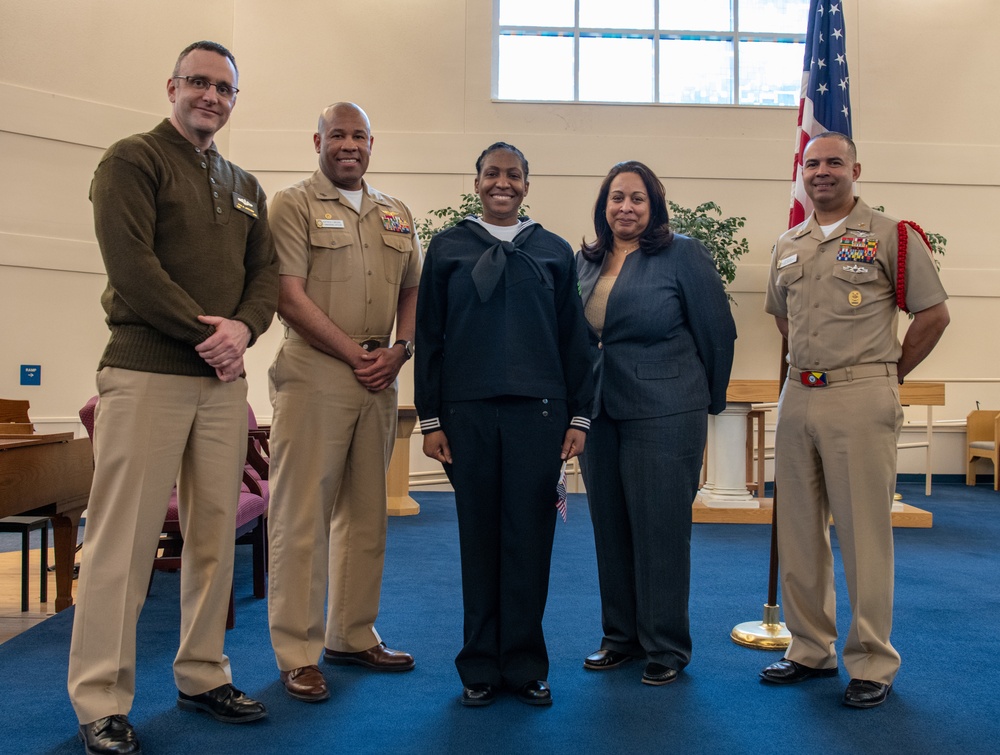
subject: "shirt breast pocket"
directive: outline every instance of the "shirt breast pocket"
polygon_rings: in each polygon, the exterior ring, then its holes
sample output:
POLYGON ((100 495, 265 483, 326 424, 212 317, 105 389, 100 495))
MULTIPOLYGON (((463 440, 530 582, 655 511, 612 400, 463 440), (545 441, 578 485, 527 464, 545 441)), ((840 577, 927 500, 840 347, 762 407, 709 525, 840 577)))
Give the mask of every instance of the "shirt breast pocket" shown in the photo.
POLYGON ((310 245, 309 279, 327 282, 347 281, 351 276, 351 247, 354 237, 348 232, 341 231, 325 229, 310 229, 309 239, 310 245))
POLYGON ((832 272, 833 276, 839 283, 840 292, 836 295, 833 303, 834 311, 840 314, 858 314, 868 306, 873 304, 885 295, 885 288, 879 284, 879 269, 874 266, 849 266, 839 262, 832 272))
POLYGON ((391 233, 381 233, 382 239, 385 246, 384 259, 385 277, 389 283, 398 284, 402 282, 405 276, 409 259, 413 249, 413 238, 411 234, 391 233))
POLYGON ((803 296, 803 289, 802 282, 804 270, 802 264, 796 264, 785 267, 777 271, 776 282, 777 288, 785 291, 785 304, 787 316, 791 317, 799 312, 802 306, 803 296))

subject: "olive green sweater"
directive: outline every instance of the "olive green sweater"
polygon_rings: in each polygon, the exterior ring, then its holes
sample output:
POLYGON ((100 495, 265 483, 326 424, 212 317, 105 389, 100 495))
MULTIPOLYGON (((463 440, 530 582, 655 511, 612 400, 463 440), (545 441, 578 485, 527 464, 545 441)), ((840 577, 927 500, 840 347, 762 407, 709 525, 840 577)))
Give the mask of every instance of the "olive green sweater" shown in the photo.
POLYGON ((91 188, 96 234, 108 275, 108 284, 102 298, 111 335, 99 365, 142 371, 193 376, 211 376, 216 373, 193 348, 214 333, 214 327, 199 322, 198 315, 212 315, 239 320, 249 327, 252 344, 269 326, 277 304, 278 266, 266 218, 266 196, 255 178, 219 155, 214 144, 207 150, 199 150, 165 120, 150 132, 129 136, 110 147, 97 167, 91 188))

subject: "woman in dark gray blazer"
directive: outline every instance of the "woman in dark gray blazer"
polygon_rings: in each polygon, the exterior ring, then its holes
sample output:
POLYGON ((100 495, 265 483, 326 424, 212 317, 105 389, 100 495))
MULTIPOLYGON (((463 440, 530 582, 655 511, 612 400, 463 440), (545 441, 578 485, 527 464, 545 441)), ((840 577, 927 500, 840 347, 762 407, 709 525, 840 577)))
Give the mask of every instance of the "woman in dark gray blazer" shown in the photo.
POLYGON ((692 513, 707 434, 707 414, 724 410, 736 332, 725 291, 711 255, 699 241, 671 232, 663 186, 648 166, 630 160, 614 166, 601 185, 594 212, 596 241, 585 244, 577 257, 582 296, 590 332, 590 353, 597 390, 591 429, 583 455, 583 470, 595 533, 604 636, 599 649, 583 663, 588 670, 610 670, 636 657, 646 661, 642 683, 659 686, 674 681, 691 657, 688 609, 692 513))

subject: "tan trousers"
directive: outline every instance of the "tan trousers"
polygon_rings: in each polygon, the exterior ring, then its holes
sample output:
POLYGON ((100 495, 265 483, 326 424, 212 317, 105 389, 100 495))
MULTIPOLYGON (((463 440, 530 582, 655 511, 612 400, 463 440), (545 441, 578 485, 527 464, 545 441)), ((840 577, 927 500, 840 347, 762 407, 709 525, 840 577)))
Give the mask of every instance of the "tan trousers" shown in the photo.
POLYGON ((394 440, 397 411, 395 386, 375 394, 360 386, 349 366, 294 338, 283 341, 270 371, 273 411, 271 442, 268 605, 271 639, 279 669, 288 670, 316 663, 324 648, 350 653, 365 650, 382 641, 374 627, 378 612, 384 559, 387 518, 385 477, 394 440), (324 604, 328 611, 324 628, 324 604))
POLYGON ((779 402, 775 453, 778 512, 777 531, 784 615, 792 640, 785 657, 816 669, 836 666, 836 603, 829 520, 832 513, 836 528, 853 615, 842 655, 849 677, 891 684, 898 670, 901 658, 890 642, 894 581, 893 541, 891 507, 896 471, 897 442, 903 421, 895 376, 882 376, 810 388, 788 379, 779 402))
POLYGON ((199 694, 231 681, 229 662, 223 651, 228 601, 232 583, 235 516, 246 453, 247 387, 243 378, 227 385, 215 378, 189 377, 104 368, 96 378, 100 399, 96 412, 94 440, 95 471, 88 508, 70 653, 68 690, 80 723, 130 711, 135 690, 136 623, 143 604, 159 536, 175 481, 178 487, 180 527, 184 543, 181 577, 181 642, 173 665, 176 687, 187 694, 199 694))

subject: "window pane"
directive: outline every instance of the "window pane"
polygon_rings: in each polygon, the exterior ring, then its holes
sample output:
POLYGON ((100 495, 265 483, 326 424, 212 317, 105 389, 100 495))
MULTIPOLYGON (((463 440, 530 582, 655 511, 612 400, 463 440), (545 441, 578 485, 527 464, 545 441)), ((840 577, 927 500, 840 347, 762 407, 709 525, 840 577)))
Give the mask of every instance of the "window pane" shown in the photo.
POLYGON ((653 82, 653 43, 651 39, 594 37, 580 38, 580 99, 586 101, 617 102, 652 102, 654 93, 653 82))
POLYGON ((662 39, 660 50, 660 101, 671 103, 700 104, 732 104, 733 98, 732 92, 733 46, 732 41, 716 40, 662 39))
POLYGON ((654 0, 615 0, 611 2, 607 0, 580 0, 580 27, 587 28, 629 29, 652 29, 654 22, 654 0))
POLYGON ((499 0, 499 23, 503 25, 526 26, 572 27, 574 23, 574 0, 499 0))
POLYGON ((739 105, 797 106, 800 98, 804 51, 804 44, 799 43, 763 42, 742 41, 740 45, 739 67, 740 95, 739 105))
POLYGON ((809 11, 809 0, 739 0, 739 31, 802 34, 806 34, 809 11))
POLYGON ((672 30, 733 31, 732 0, 660 0, 659 29, 664 30, 672 30))
POLYGON ((573 74, 573 38, 560 36, 501 34, 499 42, 498 98, 502 99, 572 101, 574 96, 573 74))

